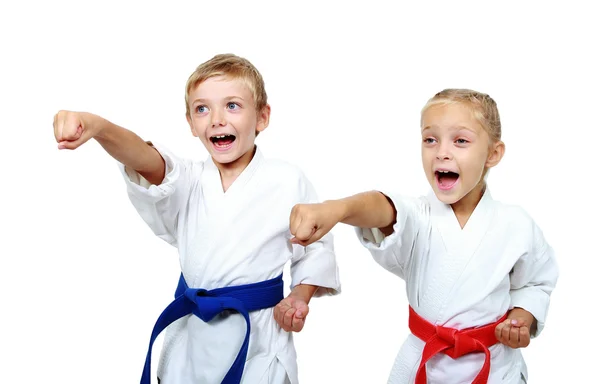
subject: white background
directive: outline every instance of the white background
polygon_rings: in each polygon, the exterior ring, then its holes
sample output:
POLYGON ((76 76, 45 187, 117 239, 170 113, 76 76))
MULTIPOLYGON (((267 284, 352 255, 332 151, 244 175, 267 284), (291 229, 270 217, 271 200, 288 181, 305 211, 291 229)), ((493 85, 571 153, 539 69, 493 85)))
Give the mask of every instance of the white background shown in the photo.
MULTIPOLYGON (((257 139, 265 154, 299 164, 313 182, 323 200, 388 186, 409 195, 423 194, 428 189, 420 164, 419 111, 429 97, 445 87, 466 87, 490 93, 499 104, 507 150, 504 160, 490 175, 489 182, 494 198, 521 205, 535 218, 557 253, 562 273, 552 299, 546 330, 524 351, 532 383, 576 383, 593 381, 596 376, 598 249, 598 104, 598 21, 590 7, 571 1, 556 5, 545 2, 503 2, 493 6, 476 2, 406 2, 304 2, 226 2, 104 1, 2 2, 0 9, 0 112, 2 117, 0 255, 1 340, 0 383, 133 383, 139 380, 151 329, 159 313, 172 298, 179 272, 176 250, 151 234, 128 200, 116 165, 94 140, 74 152, 58 151, 52 129, 52 117, 60 108, 93 112, 134 131, 145 139, 161 142, 182 155, 204 160, 206 151, 190 134, 184 115, 184 84, 196 66, 218 53, 232 52, 250 59, 264 75, 272 111, 271 126, 257 139)), ((359 245, 350 228, 342 224, 334 229, 343 288, 342 296, 313 300, 306 328, 296 336, 301 383, 384 383, 407 330, 407 302, 402 281, 379 267, 359 245)))

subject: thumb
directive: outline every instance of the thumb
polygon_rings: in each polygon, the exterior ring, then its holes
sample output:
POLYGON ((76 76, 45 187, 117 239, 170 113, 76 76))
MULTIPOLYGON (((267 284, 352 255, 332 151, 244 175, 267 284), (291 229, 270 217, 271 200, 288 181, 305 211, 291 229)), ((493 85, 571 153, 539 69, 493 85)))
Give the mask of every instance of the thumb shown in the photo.
POLYGON ((68 149, 72 150, 75 149, 84 143, 89 139, 89 135, 80 125, 74 134, 67 140, 60 141, 58 144, 58 149, 68 149))
POLYGON ((525 321, 521 318, 514 318, 516 319, 511 319, 510 324, 514 327, 522 327, 526 325, 525 321))
POLYGON ((307 316, 308 312, 308 306, 305 302, 301 301, 297 301, 295 304, 296 310, 294 314, 294 317, 301 319, 305 318, 307 316))
POLYGON ((295 235, 298 240, 305 241, 310 239, 313 234, 314 234, 316 229, 313 223, 305 222, 302 223, 302 224, 297 230, 295 235))

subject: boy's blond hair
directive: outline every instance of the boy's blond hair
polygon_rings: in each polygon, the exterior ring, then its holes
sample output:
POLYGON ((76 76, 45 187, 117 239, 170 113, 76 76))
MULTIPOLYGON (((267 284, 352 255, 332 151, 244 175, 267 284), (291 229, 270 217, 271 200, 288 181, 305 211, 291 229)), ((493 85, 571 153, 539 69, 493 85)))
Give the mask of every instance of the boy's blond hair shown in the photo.
POLYGON ((496 102, 487 94, 468 89, 445 89, 432 97, 423 108, 421 112, 421 117, 431 107, 439 105, 446 105, 456 103, 461 103, 468 106, 472 111, 474 117, 488 133, 490 137, 490 142, 494 143, 501 140, 501 125, 499 113, 496 102))
POLYGON ((190 117, 189 95, 191 90, 207 79, 217 76, 224 76, 230 79, 239 79, 245 82, 253 95, 255 106, 257 111, 261 111, 263 107, 267 105, 267 96, 263 79, 259 71, 247 59, 231 54, 220 54, 215 56, 211 59, 199 65, 196 69, 190 76, 186 84, 185 102, 186 104, 186 115, 190 117))

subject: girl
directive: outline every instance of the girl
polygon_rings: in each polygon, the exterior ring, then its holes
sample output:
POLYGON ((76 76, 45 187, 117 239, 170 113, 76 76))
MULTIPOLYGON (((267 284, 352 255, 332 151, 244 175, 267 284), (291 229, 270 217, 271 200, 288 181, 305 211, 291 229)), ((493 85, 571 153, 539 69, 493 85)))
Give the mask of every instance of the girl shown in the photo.
POLYGON ((436 94, 423 108, 421 118, 423 168, 432 190, 428 195, 417 198, 374 191, 319 204, 301 204, 294 207, 290 220, 294 243, 306 245, 318 240, 339 222, 354 226, 361 244, 369 250, 376 262, 405 281, 409 304, 409 335, 400 350, 389 378, 389 383, 527 383, 527 369, 519 348, 528 346, 531 338, 539 335, 545 324, 550 297, 559 275, 553 249, 547 244, 542 232, 529 215, 519 207, 507 205, 493 199, 485 181, 486 172, 501 161, 505 150, 501 137, 501 125, 496 103, 488 95, 465 89, 449 89, 436 94))

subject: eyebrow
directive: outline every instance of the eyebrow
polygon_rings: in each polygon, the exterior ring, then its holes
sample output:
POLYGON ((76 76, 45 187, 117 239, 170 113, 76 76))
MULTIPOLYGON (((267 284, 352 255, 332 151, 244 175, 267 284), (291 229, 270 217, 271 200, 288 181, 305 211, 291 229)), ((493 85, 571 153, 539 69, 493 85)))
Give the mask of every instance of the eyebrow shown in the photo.
MULTIPOLYGON (((452 129, 456 131, 465 130, 467 130, 474 133, 478 133, 473 129, 465 126, 459 125, 457 126, 453 126, 452 129)), ((438 128, 437 126, 425 126, 422 130, 421 132, 425 132, 427 130, 438 128)))
MULTIPOLYGON (((245 99, 239 96, 228 96, 222 99, 230 101, 231 100, 238 99, 242 101, 245 101, 245 99)), ((208 99, 200 98, 196 99, 195 99, 190 103, 193 104, 194 104, 199 102, 204 103, 208 101, 208 99)))

